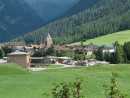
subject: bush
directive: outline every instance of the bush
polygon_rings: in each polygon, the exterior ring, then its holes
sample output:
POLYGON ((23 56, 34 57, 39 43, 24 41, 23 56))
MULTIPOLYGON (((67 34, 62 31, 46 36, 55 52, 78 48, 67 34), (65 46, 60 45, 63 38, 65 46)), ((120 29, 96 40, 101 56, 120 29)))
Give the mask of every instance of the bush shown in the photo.
POLYGON ((112 74, 111 80, 111 84, 109 85, 103 85, 103 86, 105 89, 105 94, 106 98, 125 98, 126 95, 121 93, 117 86, 116 81, 117 76, 118 78, 118 73, 117 73, 113 71, 112 70, 111 76, 112 74))
MULTIPOLYGON (((68 83, 64 82, 64 81, 59 84, 54 83, 54 88, 52 90, 52 96, 51 94, 52 98, 84 98, 84 96, 82 94, 82 80, 78 78, 77 77, 76 82, 70 83, 68 83)), ((46 93, 47 94, 43 94, 47 97, 50 96, 50 95, 46 93)))

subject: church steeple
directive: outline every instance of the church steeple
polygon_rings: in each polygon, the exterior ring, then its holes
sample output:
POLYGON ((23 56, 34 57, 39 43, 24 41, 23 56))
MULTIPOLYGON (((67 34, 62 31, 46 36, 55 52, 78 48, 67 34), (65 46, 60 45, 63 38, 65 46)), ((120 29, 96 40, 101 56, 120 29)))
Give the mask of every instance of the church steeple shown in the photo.
POLYGON ((48 48, 53 44, 52 39, 52 38, 48 32, 48 34, 46 38, 46 47, 48 47, 48 48))

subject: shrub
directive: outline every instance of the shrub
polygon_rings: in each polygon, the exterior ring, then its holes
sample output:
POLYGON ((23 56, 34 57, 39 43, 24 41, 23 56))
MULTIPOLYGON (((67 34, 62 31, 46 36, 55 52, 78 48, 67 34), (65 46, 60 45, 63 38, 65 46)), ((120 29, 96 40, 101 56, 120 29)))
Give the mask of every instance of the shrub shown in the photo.
MULTIPOLYGON (((64 82, 64 81, 59 84, 54 83, 54 88, 52 90, 52 96, 51 94, 52 98, 84 98, 84 96, 82 94, 82 82, 84 82, 80 79, 78 77, 75 82, 71 83, 72 82, 68 83, 64 82)), ((48 97, 49 95, 50 97, 50 95, 46 93, 47 94, 43 94, 48 97)))
POLYGON ((113 71, 112 70, 111 76, 112 74, 111 80, 111 84, 109 85, 103 85, 103 86, 105 89, 105 94, 106 98, 125 98, 126 95, 121 93, 117 86, 116 81, 117 76, 118 78, 118 73, 117 73, 113 71))

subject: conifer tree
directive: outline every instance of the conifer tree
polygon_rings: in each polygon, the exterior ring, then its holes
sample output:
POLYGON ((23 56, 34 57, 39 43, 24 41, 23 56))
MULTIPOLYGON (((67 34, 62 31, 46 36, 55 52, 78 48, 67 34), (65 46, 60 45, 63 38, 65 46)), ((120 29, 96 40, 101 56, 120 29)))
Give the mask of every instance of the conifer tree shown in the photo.
POLYGON ((104 59, 108 62, 110 62, 110 55, 111 57, 110 52, 105 52, 104 55, 104 59))
POLYGON ((101 48, 97 48, 99 49, 97 50, 95 56, 96 54, 96 59, 102 61, 104 60, 103 53, 101 48))
POLYGON ((124 58, 126 63, 129 63, 130 61, 130 42, 125 42, 123 48, 125 55, 125 57, 124 58))
POLYGON ((3 58, 5 55, 4 51, 2 50, 4 49, 0 49, 0 58, 3 58))
POLYGON ((116 48, 115 57, 115 59, 117 64, 122 63, 124 63, 124 53, 122 45, 119 44, 117 40, 115 43, 116 48))

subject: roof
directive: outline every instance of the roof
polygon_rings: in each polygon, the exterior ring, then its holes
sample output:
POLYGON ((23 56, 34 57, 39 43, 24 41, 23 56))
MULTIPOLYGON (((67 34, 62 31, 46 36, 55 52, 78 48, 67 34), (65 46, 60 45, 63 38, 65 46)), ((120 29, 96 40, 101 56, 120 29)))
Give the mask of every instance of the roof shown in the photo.
POLYGON ((16 52, 13 52, 9 54, 6 55, 28 55, 29 53, 18 51, 14 51, 16 52))
POLYGON ((43 57, 42 57, 31 57, 31 59, 36 59, 34 60, 43 59, 43 57))
POLYGON ((114 49, 115 48, 113 44, 109 44, 111 45, 102 45, 101 48, 106 49, 114 49))
POLYGON ((16 46, 16 49, 21 50, 25 49, 24 48, 24 46, 16 46))
POLYGON ((38 48, 42 48, 46 46, 44 44, 40 44, 40 45, 37 44, 33 45, 35 44, 31 44, 31 47, 35 48, 33 47, 38 48))
POLYGON ((33 47, 25 47, 25 49, 33 49, 33 47))
POLYGON ((57 45, 56 48, 57 50, 70 51, 71 51, 71 48, 67 46, 63 45, 57 45))

